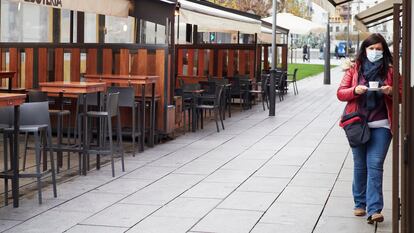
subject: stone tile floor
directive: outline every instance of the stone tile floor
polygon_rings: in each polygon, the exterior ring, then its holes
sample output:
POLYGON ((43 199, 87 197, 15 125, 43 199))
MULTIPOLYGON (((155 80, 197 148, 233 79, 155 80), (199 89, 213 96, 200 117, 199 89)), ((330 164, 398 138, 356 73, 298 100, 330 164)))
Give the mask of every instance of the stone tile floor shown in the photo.
POLYGON ((300 94, 294 97, 291 92, 283 102, 277 102, 276 117, 268 118, 268 112, 262 110, 261 105, 256 106, 252 110, 236 113, 225 121, 226 130, 216 133, 214 122, 195 133, 187 133, 174 140, 157 146, 133 157, 126 156, 126 173, 120 172, 120 161, 116 164, 117 176, 112 179, 109 165, 98 171, 92 171, 85 177, 77 176, 58 185, 58 198, 53 199, 50 184, 45 188, 43 205, 38 205, 36 194, 21 197, 21 208, 14 209, 9 206, 0 208, 0 232, 34 232, 38 233, 55 232, 142 232, 147 233, 200 232, 311 233, 328 233, 337 232, 356 233, 391 232, 391 157, 388 156, 384 180, 386 221, 376 226, 366 224, 365 219, 352 216, 353 203, 351 191, 352 173, 352 157, 343 132, 338 126, 338 120, 344 105, 336 100, 335 92, 343 73, 337 68, 332 71, 332 86, 322 86, 323 75, 298 82, 300 94))

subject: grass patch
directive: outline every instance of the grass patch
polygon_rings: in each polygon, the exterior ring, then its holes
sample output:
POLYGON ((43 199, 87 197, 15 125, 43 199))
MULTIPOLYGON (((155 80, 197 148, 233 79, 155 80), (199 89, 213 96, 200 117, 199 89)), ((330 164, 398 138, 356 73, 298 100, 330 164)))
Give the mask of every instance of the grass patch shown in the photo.
MULTIPOLYGON (((314 64, 288 64, 288 72, 289 74, 293 74, 295 68, 298 68, 297 79, 298 80, 299 80, 314 76, 323 72, 324 72, 324 65, 314 64)), ((331 65, 331 69, 332 68, 336 67, 336 65, 331 65)))

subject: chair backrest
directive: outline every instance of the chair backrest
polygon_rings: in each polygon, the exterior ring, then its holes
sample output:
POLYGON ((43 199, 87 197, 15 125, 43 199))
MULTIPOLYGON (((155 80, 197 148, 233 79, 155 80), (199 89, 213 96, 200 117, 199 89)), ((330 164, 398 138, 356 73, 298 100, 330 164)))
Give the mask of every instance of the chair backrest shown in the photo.
POLYGON ((107 111, 109 116, 112 117, 116 116, 118 115, 119 105, 119 93, 108 93, 107 98, 106 112, 107 111))
POLYGON ((135 91, 133 87, 111 87, 108 89, 108 93, 119 93, 119 106, 122 107, 129 107, 134 108, 135 106, 135 91))
POLYGON ((199 83, 202 90, 203 88, 204 92, 203 94, 207 94, 214 95, 216 92, 216 83, 213 81, 200 81, 199 83))
POLYGON ((223 102, 223 92, 224 86, 220 85, 218 85, 216 86, 215 97, 215 106, 220 106, 223 102))
MULTIPOLYGON (((51 125, 50 121, 49 108, 49 104, 46 100, 46 102, 39 102, 25 103, 20 106, 20 124, 23 125, 48 125, 49 129, 51 125)), ((14 118, 14 113, 13 116, 14 118)))
POLYGON ((233 77, 231 78, 230 79, 230 83, 232 84, 231 91, 234 92, 240 92, 240 79, 237 77, 233 77))
POLYGON ((7 126, 5 127, 10 127, 12 125, 13 121, 13 112, 14 108, 11 106, 7 106, 9 107, 1 107, 0 110, 0 125, 7 126))
POLYGON ((293 76, 293 80, 296 81, 297 77, 298 68, 295 68, 294 71, 293 76))
POLYGON ((229 84, 229 79, 225 78, 210 78, 209 81, 214 82, 215 82, 216 85, 224 85, 229 84))
POLYGON ((179 87, 182 88, 183 88, 183 87, 185 84, 183 79, 181 78, 178 79, 179 85, 179 87))
POLYGON ((31 90, 27 92, 28 98, 28 102, 44 102, 48 101, 48 97, 47 93, 43 92, 39 90, 31 90))
POLYGON ((268 88, 267 87, 269 81, 270 75, 266 74, 262 74, 261 77, 261 90, 264 91, 268 88))
POLYGON ((185 83, 183 87, 182 87, 184 91, 188 91, 197 90, 201 89, 201 87, 199 83, 187 83, 186 85, 185 83))
MULTIPOLYGON (((96 93, 89 93, 87 94, 86 95, 86 101, 87 105, 98 106, 98 94, 96 93)), ((78 104, 83 105, 83 100, 82 96, 79 96, 78 99, 78 104)))

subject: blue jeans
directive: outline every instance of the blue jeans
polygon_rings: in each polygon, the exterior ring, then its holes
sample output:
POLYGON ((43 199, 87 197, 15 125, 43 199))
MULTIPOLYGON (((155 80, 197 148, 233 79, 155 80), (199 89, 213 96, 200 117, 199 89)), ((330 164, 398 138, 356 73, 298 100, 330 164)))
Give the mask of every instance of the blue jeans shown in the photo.
POLYGON ((383 166, 392 136, 390 130, 386 128, 371 128, 371 138, 367 143, 358 147, 352 149, 354 161, 354 174, 352 190, 355 204, 355 208, 367 209, 368 216, 371 216, 375 213, 381 213, 383 206, 383 193, 382 189, 383 179, 383 166))

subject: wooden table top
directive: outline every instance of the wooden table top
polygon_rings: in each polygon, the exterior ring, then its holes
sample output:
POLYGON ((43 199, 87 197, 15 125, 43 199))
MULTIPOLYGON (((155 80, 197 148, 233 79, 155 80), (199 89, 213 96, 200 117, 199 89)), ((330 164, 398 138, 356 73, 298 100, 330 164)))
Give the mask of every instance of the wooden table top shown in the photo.
POLYGON ((16 106, 20 105, 24 103, 26 98, 26 94, 18 94, 4 93, 0 93, 0 107, 15 106, 16 106))
POLYGON ((39 83, 40 88, 42 92, 57 93, 78 94, 84 94, 91 93, 102 92, 106 90, 106 85, 105 83, 97 82, 70 82, 60 81, 57 81, 53 82, 47 82, 39 83))
POLYGON ((13 78, 16 72, 14 71, 0 71, 0 79, 7 78, 13 78))
POLYGON ((159 76, 134 75, 127 75, 107 74, 94 74, 90 75, 86 75, 83 77, 85 77, 87 81, 102 82, 113 84, 135 84, 133 85, 151 84, 155 83, 159 80, 159 76))

